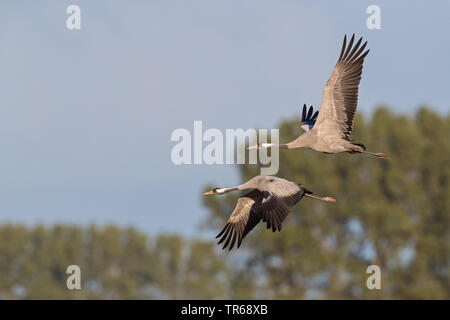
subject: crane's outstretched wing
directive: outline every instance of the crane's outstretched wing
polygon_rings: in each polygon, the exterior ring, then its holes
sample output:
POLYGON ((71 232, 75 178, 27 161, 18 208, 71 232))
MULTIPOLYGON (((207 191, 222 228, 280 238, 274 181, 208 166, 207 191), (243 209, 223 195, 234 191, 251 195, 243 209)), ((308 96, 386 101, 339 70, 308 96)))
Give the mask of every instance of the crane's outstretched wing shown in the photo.
POLYGON ((274 233, 276 230, 281 231, 282 223, 294 205, 301 200, 304 195, 306 190, 298 184, 287 180, 278 178, 267 185, 264 191, 264 198, 262 202, 263 221, 267 223, 267 229, 271 228, 274 233))
POLYGON ((330 77, 323 90, 322 103, 321 101, 320 112, 313 130, 317 130, 318 135, 325 136, 330 136, 342 138, 349 140, 353 125, 354 114, 357 108, 358 94, 358 86, 360 82, 363 66, 364 59, 369 52, 369 49, 363 52, 367 44, 367 40, 360 48, 362 38, 360 38, 353 48, 354 37, 354 33, 347 47, 346 44, 346 36, 345 36, 338 61, 330 77))
POLYGON ((230 251, 237 242, 237 248, 239 248, 244 237, 262 220, 267 223, 267 228, 272 228, 272 231, 281 230, 283 221, 286 217, 293 206, 304 196, 305 192, 311 193, 298 184, 281 178, 274 178, 272 182, 268 183, 263 191, 255 189, 244 195, 239 198, 235 208, 224 227, 216 237, 219 238, 218 244, 225 242, 222 249, 228 247, 230 251))
POLYGON ((222 230, 216 237, 217 238, 222 237, 217 244, 220 244, 225 241, 223 248, 224 250, 229 244, 229 251, 233 248, 237 239, 237 248, 239 248, 244 237, 259 223, 262 218, 261 204, 263 197, 263 193, 256 189, 240 197, 233 212, 229 218, 225 226, 222 230))
POLYGON ((313 106, 310 106, 310 107, 307 114, 306 110, 307 110, 306 104, 304 104, 302 114, 301 124, 301 128, 305 131, 308 131, 312 129, 313 128, 317 118, 319 112, 317 110, 313 115, 313 106))

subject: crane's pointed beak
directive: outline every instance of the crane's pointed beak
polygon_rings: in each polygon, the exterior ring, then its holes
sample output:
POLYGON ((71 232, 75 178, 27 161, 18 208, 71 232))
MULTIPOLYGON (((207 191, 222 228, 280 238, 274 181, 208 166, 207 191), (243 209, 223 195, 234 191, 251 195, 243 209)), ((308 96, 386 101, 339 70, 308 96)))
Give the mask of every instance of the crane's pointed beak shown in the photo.
POLYGON ((214 194, 214 193, 211 189, 210 191, 204 192, 203 195, 209 195, 214 194))
POLYGON ((254 146, 247 147, 247 150, 255 149, 259 149, 259 146, 258 145, 254 145, 254 146))

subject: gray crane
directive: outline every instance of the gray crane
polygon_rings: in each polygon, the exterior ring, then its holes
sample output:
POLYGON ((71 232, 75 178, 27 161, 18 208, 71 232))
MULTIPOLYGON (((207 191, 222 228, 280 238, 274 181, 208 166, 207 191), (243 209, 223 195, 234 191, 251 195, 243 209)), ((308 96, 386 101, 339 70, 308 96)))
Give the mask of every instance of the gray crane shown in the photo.
POLYGON ((204 193, 204 195, 217 194, 223 194, 237 190, 254 189, 239 198, 235 207, 226 224, 220 233, 215 238, 220 238, 218 245, 225 241, 222 249, 228 247, 231 251, 237 240, 237 248, 239 248, 243 239, 261 220, 267 223, 267 229, 271 228, 274 233, 276 230, 281 231, 283 221, 286 217, 293 206, 305 196, 316 199, 329 202, 335 202, 336 200, 330 197, 319 197, 313 196, 311 192, 300 184, 276 177, 259 175, 240 185, 235 187, 223 188, 215 188, 210 191, 204 193))
POLYGON ((367 41, 361 46, 362 36, 353 47, 354 33, 348 45, 346 45, 346 35, 344 38, 340 55, 335 67, 330 77, 323 90, 322 100, 319 113, 312 115, 313 109, 310 108, 308 114, 306 114, 306 104, 303 108, 302 127, 306 131, 296 139, 289 143, 284 144, 260 143, 247 149, 254 149, 267 148, 276 146, 282 149, 309 148, 325 153, 338 153, 342 152, 357 153, 362 153, 381 158, 388 158, 382 153, 373 153, 367 151, 363 144, 355 143, 351 141, 350 136, 353 126, 354 115, 357 107, 358 93, 358 86, 360 82, 363 66, 364 59, 369 52, 369 49, 364 51, 367 41))

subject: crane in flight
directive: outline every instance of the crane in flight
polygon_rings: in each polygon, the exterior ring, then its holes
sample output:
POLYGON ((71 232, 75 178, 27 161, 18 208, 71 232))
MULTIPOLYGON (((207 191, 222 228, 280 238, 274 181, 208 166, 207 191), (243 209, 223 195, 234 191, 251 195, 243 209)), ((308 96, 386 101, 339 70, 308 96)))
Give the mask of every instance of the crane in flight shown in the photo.
POLYGON ((363 144, 352 142, 350 136, 353 128, 354 116, 357 107, 358 95, 358 88, 360 81, 363 67, 364 59, 369 52, 369 48, 365 51, 367 40, 361 47, 362 36, 353 47, 355 35, 353 35, 348 45, 345 35, 343 42, 339 58, 331 75, 323 90, 320 112, 312 115, 313 109, 311 106, 307 115, 306 112, 306 104, 303 108, 302 127, 306 131, 294 140, 286 144, 260 143, 254 146, 249 147, 248 149, 255 149, 275 147, 282 149, 309 148, 325 153, 338 153, 342 152, 355 153, 360 153, 382 158, 388 158, 385 154, 379 153, 368 152, 363 144))
POLYGON ((261 220, 267 224, 267 229, 271 228, 274 233, 276 230, 281 231, 283 221, 286 217, 293 206, 297 203, 305 196, 316 199, 329 202, 336 202, 336 200, 330 197, 316 197, 307 189, 300 184, 276 177, 259 175, 240 185, 235 187, 223 188, 216 188, 204 193, 204 195, 219 194, 223 194, 237 190, 254 189, 239 198, 235 207, 227 222, 222 230, 215 238, 220 238, 218 245, 225 241, 223 249, 227 247, 231 250, 237 241, 237 248, 239 248, 243 239, 261 220))

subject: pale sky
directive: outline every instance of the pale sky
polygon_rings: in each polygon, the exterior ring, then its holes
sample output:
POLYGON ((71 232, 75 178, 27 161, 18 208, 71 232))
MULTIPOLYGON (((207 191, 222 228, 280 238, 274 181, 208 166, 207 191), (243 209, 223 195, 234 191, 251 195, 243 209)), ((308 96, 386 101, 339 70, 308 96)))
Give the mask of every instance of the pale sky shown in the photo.
POLYGON ((398 113, 411 114, 423 103, 442 113, 449 113, 450 44, 448 40, 450 1, 239 1, 80 1, 3 1, 0 6, 0 222, 47 223, 59 222, 80 224, 113 222, 122 225, 132 225, 151 233, 166 231, 193 235, 207 212, 201 205, 201 192, 206 183, 223 186, 241 183, 236 165, 175 166, 170 159, 170 152, 175 143, 170 141, 171 132, 179 127, 193 131, 193 120, 202 120, 204 128, 229 128, 276 127, 280 120, 300 116, 300 106, 304 103, 319 106, 323 87, 337 59, 344 34, 354 33, 365 38, 371 51, 365 62, 358 109, 369 115, 379 103, 388 104, 398 113), (381 30, 368 30, 366 8, 373 3, 381 7, 381 30), (66 9, 71 3, 81 7, 81 30, 68 30, 66 9))

